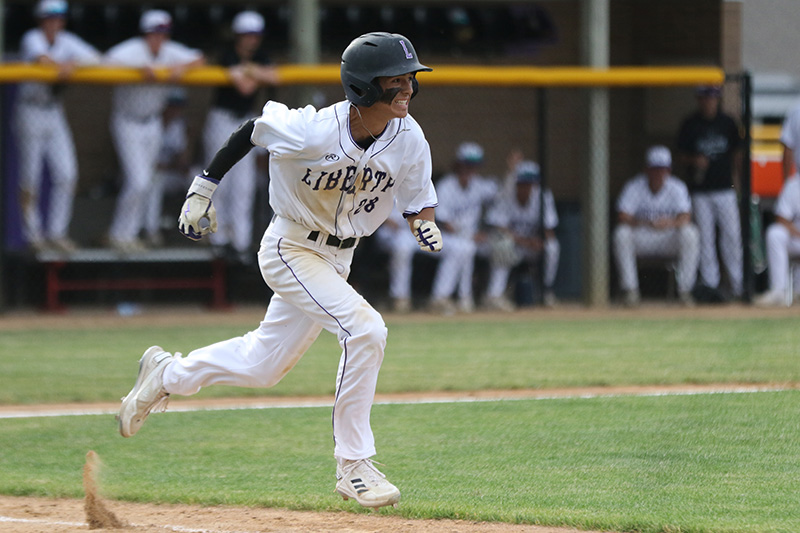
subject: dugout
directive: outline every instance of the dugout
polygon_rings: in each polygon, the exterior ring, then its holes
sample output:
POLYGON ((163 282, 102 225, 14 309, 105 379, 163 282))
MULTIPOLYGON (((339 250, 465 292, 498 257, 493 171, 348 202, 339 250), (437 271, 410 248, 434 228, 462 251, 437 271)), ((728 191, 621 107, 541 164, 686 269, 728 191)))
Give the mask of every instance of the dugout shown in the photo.
MULTIPOLYGON (((319 1, 319 62, 335 65, 347 38, 380 27, 406 33, 415 43, 424 62, 433 66, 575 66, 585 63, 584 8, 588 3, 581 0, 544 0, 530 4, 535 9, 520 12, 521 3, 500 1, 428 2, 347 2, 319 1)), ((486 148, 487 174, 502 175, 507 150, 517 146, 546 167, 546 181, 560 203, 582 205, 587 187, 587 155, 593 151, 588 119, 591 87, 559 87, 548 90, 546 107, 541 108, 538 93, 529 87, 473 85, 466 81, 455 84, 429 85, 421 74, 423 95, 414 102, 412 114, 422 123, 431 145, 436 173, 448 170, 456 144, 467 139, 481 143, 486 148), (547 129, 540 136, 538 125, 546 121, 547 129)), ((741 67, 740 3, 715 0, 656 2, 609 0, 608 9, 610 40, 608 54, 610 66, 711 66, 734 72, 741 67)), ((608 196, 613 199, 624 181, 638 170, 640 157, 647 145, 657 142, 671 144, 679 118, 693 107, 692 83, 676 86, 615 87, 609 91, 608 196)), ((108 130, 111 85, 77 83, 67 88, 66 103, 78 150, 80 172, 79 199, 104 214, 113 198, 118 168, 108 130)), ((301 2, 262 1, 256 5, 232 2, 223 6, 204 0, 161 1, 157 6, 170 10, 175 18, 175 38, 213 54, 217 44, 226 37, 226 24, 239 8, 254 7, 267 17, 267 44, 278 64, 289 65, 297 52, 291 46, 291 13, 301 2)), ((144 5, 128 0, 109 6, 105 2, 86 0, 71 2, 68 28, 81 33, 102 49, 135 33, 135 22, 144 5)), ((6 0, 5 4, 5 61, 13 60, 20 33, 31 25, 29 2, 6 0)), ((199 137, 212 88, 201 84, 189 86, 190 127, 196 141, 199 137)), ((341 99, 341 88, 335 83, 322 82, 309 85, 318 104, 341 99)), ((274 98, 292 105, 302 105, 297 84, 275 88, 274 98)), ((8 119, 13 96, 11 82, 5 79, 3 118, 5 151, 9 148, 8 119)), ((726 90, 726 107, 739 115, 738 90, 726 90)), ((4 201, 8 201, 13 175, 4 170, 4 201)), ((15 242, 6 225, 4 250, 13 249, 15 242)), ((569 286, 567 293, 581 294, 581 287, 569 286)), ((585 251, 586 242, 574 243, 585 251)))

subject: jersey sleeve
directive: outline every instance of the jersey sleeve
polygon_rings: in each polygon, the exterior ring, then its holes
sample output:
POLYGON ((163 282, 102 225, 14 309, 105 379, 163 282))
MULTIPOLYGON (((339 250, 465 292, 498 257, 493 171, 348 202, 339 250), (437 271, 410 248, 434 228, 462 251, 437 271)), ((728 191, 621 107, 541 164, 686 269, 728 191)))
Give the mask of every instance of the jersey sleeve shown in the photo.
POLYGON ((510 223, 510 217, 509 200, 511 195, 507 193, 499 196, 494 200, 487 212, 485 218, 486 225, 502 228, 507 228, 510 223))
POLYGON ((305 145, 308 115, 313 114, 314 110, 311 106, 301 109, 290 109, 284 104, 273 101, 268 101, 263 108, 261 116, 256 120, 254 130, 251 136, 252 144, 265 148, 272 154, 278 156, 290 153, 301 153, 305 145))
POLYGON ((45 42, 35 30, 32 30, 25 33, 20 43, 20 53, 22 61, 31 62, 39 57, 47 54, 47 47, 45 42))
POLYGON ((63 36, 69 40, 70 59, 82 64, 96 64, 100 62, 101 56, 100 52, 91 45, 76 35, 71 33, 67 33, 63 36))
POLYGON ((797 217, 797 213, 800 208, 792 206, 800 205, 800 178, 795 177, 787 180, 784 185, 779 195, 774 208, 774 214, 792 222, 797 217))
POLYGON ((674 186, 675 190, 677 214, 687 213, 691 213, 691 198, 687 186, 683 181, 676 177, 673 176, 669 178, 674 186))
POLYGON ((164 50, 168 52, 165 56, 165 62, 172 65, 178 65, 192 62, 200 58, 204 55, 200 50, 191 48, 175 41, 171 41, 164 43, 170 46, 164 50))
POLYGON ((544 224, 546 229, 555 229, 558 225, 559 221, 555 203, 553 193, 549 190, 544 190, 544 224))
POLYGON ((438 207, 438 197, 431 179, 432 171, 432 163, 429 144, 423 138, 410 157, 411 163, 408 168, 407 174, 398 192, 396 201, 398 209, 406 216, 417 214, 424 209, 430 207, 438 207))
POLYGON ((635 182, 633 179, 624 186, 617 200, 616 208, 618 213, 625 213, 629 215, 635 215, 637 206, 635 200, 635 182))
POLYGON ((781 130, 780 142, 791 149, 796 150, 798 149, 798 133, 800 130, 800 104, 791 111, 785 120, 781 130))

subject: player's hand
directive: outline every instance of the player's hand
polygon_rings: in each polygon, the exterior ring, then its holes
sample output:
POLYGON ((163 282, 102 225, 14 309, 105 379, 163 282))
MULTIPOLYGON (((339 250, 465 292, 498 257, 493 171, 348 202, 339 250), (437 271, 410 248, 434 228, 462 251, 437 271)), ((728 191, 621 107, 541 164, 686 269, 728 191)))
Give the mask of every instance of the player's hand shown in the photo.
POLYGON ((443 245, 442 236, 441 232, 435 223, 431 220, 417 219, 413 221, 413 231, 420 247, 423 251, 430 252, 437 252, 441 250, 443 245))
POLYGON ((217 222, 216 211, 212 203, 211 197, 216 189, 218 181, 201 176, 196 176, 188 192, 178 220, 178 228, 181 233, 192 240, 200 240, 205 234, 216 232, 217 228, 217 222))

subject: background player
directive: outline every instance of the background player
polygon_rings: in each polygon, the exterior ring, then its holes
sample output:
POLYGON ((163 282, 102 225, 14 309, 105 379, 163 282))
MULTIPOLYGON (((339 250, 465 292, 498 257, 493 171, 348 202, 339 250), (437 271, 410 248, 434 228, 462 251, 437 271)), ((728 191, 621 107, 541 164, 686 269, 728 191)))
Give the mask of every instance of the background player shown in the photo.
MULTIPOLYGON (((170 90, 167 84, 149 84, 119 85, 114 90, 112 100, 111 131, 123 174, 123 185, 118 198, 113 220, 109 232, 109 244, 120 252, 129 253, 145 250, 145 245, 139 238, 139 233, 145 224, 146 203, 150 197, 163 131, 162 115, 170 90)), ((116 45, 107 51, 105 59, 107 63, 141 69, 146 80, 155 81, 155 69, 161 67, 169 68, 169 79, 177 81, 188 68, 205 64, 202 53, 170 40, 172 17, 164 10, 148 10, 143 13, 140 19, 141 36, 131 38, 116 45)))
POLYGON ((625 306, 637 306, 640 301, 639 281, 637 270, 637 257, 673 254, 678 257, 677 285, 681 302, 686 305, 693 305, 691 291, 696 281, 699 250, 698 230, 691 222, 691 200, 685 183, 671 174, 672 157, 669 149, 664 146, 656 145, 647 150, 645 162, 645 170, 628 181, 623 188, 617 201, 618 224, 613 233, 613 247, 625 306))
POLYGON ((136 384, 123 401, 119 416, 121 434, 128 437, 136 433, 150 411, 171 394, 192 395, 205 385, 222 384, 249 387, 273 387, 294 366, 324 328, 338 336, 342 351, 337 377, 333 416, 334 454, 337 461, 337 492, 370 508, 398 503, 401 494, 370 461, 376 450, 369 417, 388 332, 381 316, 346 280, 359 238, 372 234, 389 215, 395 202, 405 215, 421 247, 428 251, 440 251, 443 239, 433 219, 437 198, 431 179, 431 158, 428 144, 418 123, 409 114, 409 105, 418 88, 416 72, 432 70, 420 63, 411 42, 400 34, 370 33, 354 39, 342 55, 341 78, 347 99, 317 111, 311 106, 295 110, 268 100, 259 119, 250 119, 231 135, 203 173, 194 179, 179 217, 179 230, 193 240, 215 230, 216 216, 211 199, 221 177, 257 144, 270 152, 270 202, 275 215, 263 237, 258 257, 262 275, 274 293, 261 325, 245 335, 192 351, 186 358, 175 357, 155 346, 143 354, 136 384))
MULTIPOLYGON (((553 286, 557 275, 560 253, 560 245, 554 232, 558 224, 558 217, 552 192, 541 188, 541 174, 539 165, 532 161, 521 161, 517 166, 515 173, 516 186, 512 193, 503 192, 498 197, 486 215, 486 222, 511 240, 514 253, 509 255, 501 262, 493 254, 486 298, 487 308, 505 311, 513 310, 514 306, 505 295, 509 278, 512 268, 524 263, 532 264, 543 254, 543 304, 550 308, 556 304, 553 286), (544 232, 539 228, 544 221, 544 232), (542 205, 544 205, 544 216, 542 216, 542 205)), ((495 237, 490 242, 499 242, 499 238, 495 237)))
POLYGON ((473 312, 474 302, 472 286, 475 256, 479 242, 485 241, 485 235, 479 231, 484 209, 494 198, 498 191, 498 184, 494 181, 483 177, 479 171, 483 163, 484 152, 481 146, 473 142, 464 142, 457 149, 453 172, 442 177, 437 184, 440 200, 438 215, 441 220, 442 229, 448 242, 448 248, 443 253, 433 282, 431 300, 431 311, 450 315, 456 310, 451 299, 456 287, 458 294, 458 310, 466 313, 473 312))
MULTIPOLYGON (((31 248, 38 251, 48 247, 67 253, 74 251, 77 246, 68 236, 77 177, 77 161, 74 144, 63 107, 62 96, 65 85, 27 82, 20 85, 14 120, 16 137, 20 158, 20 192, 24 235, 31 248), (43 217, 39 207, 39 196, 43 175, 43 163, 46 159, 52 182, 47 217, 43 217)), ((66 80, 77 64, 99 63, 100 53, 76 35, 64 30, 68 6, 64 0, 40 0, 35 10, 38 26, 24 33, 20 47, 21 60, 30 62, 58 66, 58 81, 66 80)))
MULTIPOLYGON (((227 67, 233 85, 218 88, 213 97, 212 106, 208 113, 204 130, 204 145, 206 156, 209 160, 227 138, 229 133, 254 114, 259 89, 266 85, 275 85, 278 81, 277 71, 261 46, 265 23, 262 15, 253 11, 242 11, 233 18, 232 27, 235 37, 234 43, 225 48, 219 59, 219 65, 227 67)), ((225 255, 245 264, 252 264, 255 258, 251 254, 253 235, 253 209, 256 191, 257 166, 257 150, 253 150, 233 166, 215 194, 215 202, 219 216, 218 231, 210 236, 211 243, 225 255)))
POLYGON ((719 231, 719 247, 733 297, 741 297, 743 288, 743 262, 740 221, 737 193, 741 171, 741 152, 742 142, 739 127, 732 117, 720 110, 721 87, 715 86, 703 86, 696 89, 697 110, 682 122, 677 140, 678 158, 691 195, 694 219, 700 232, 701 246, 699 270, 702 283, 708 288, 719 291, 720 279, 719 259, 717 253, 717 231, 719 231))

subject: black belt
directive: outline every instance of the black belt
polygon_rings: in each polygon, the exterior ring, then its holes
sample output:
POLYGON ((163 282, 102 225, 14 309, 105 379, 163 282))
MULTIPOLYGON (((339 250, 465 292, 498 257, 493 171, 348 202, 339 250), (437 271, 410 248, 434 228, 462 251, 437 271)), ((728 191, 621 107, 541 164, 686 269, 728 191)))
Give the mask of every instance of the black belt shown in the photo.
MULTIPOLYGON (((333 235, 328 235, 326 240, 326 244, 340 249, 345 249, 352 248, 357 243, 357 239, 353 237, 342 240, 338 238, 333 235)), ((320 231, 313 231, 309 233, 308 238, 309 240, 316 241, 320 235, 320 231)))

